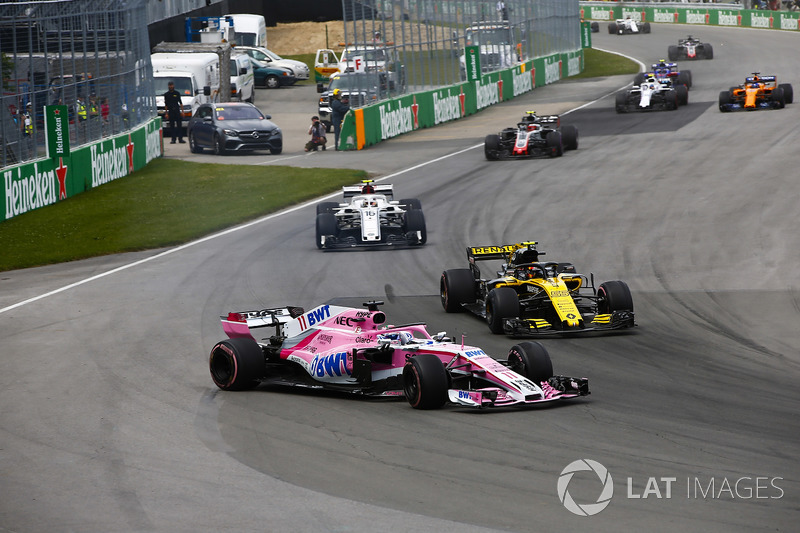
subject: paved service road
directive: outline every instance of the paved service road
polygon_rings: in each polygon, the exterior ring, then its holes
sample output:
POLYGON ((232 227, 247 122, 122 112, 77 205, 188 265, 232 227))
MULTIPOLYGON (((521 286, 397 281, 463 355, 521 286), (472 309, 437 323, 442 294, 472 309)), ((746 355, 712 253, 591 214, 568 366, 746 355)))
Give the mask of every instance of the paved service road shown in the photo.
MULTIPOLYGON (((234 156, 224 161, 364 168, 394 184, 400 196, 421 198, 429 230, 428 245, 418 249, 322 253, 314 247, 314 206, 303 206, 188 246, 0 274, 0 334, 4 372, 0 376, 0 527, 12 531, 231 531, 430 532, 567 530, 572 531, 796 531, 800 470, 796 458, 800 397, 800 295, 796 276, 800 245, 796 223, 798 102, 781 111, 723 114, 717 110, 717 94, 757 70, 800 86, 795 34, 781 32, 655 25, 650 36, 593 35, 595 46, 625 52, 649 63, 666 55, 666 47, 689 32, 714 45, 715 60, 690 63, 694 82, 687 107, 674 112, 616 115, 609 96, 562 117, 580 128, 580 149, 553 160, 486 162, 480 146, 485 135, 514 124, 524 111, 563 112, 599 98, 628 82, 628 77, 555 84, 453 124, 401 137, 361 152, 305 155, 297 143, 282 156, 234 156), (207 350, 224 336, 217 317, 229 311, 292 304, 309 308, 324 301, 356 305, 380 297, 393 324, 422 320, 502 359, 515 339, 492 335, 475 316, 444 314, 437 298, 440 271, 465 265, 465 246, 516 242, 537 239, 550 260, 569 260, 598 280, 625 279, 633 290, 639 328, 621 335, 545 339, 557 373, 589 377, 592 396, 549 408, 479 412, 448 408, 431 412, 415 411, 402 401, 364 401, 336 395, 268 389, 226 394, 213 387, 207 371, 207 350), (557 487, 562 469, 583 458, 606 466, 615 490, 607 508, 593 517, 575 516, 561 504, 557 487)), ((576 504, 595 504, 603 486, 593 472, 581 471, 565 486, 576 504)), ((290 102, 271 113, 288 131, 292 116, 311 115, 292 88, 290 102)), ((211 157, 170 151, 167 156, 210 161, 211 157)), ((259 90, 258 103, 270 111, 272 95, 259 90)))

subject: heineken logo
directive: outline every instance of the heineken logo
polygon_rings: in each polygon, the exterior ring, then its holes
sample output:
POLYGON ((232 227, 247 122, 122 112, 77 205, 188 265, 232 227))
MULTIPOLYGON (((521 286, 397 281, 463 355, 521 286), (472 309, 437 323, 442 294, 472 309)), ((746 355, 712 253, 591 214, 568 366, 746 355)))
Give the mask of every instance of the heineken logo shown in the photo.
POLYGON ((550 64, 546 59, 545 62, 545 84, 550 84, 560 80, 561 78, 562 62, 559 60, 550 64))
POLYGON ((476 82, 477 109, 482 109, 491 105, 499 103, 500 97, 497 84, 492 82, 486 85, 481 85, 480 82, 476 82))
POLYGON ((379 107, 381 127, 381 134, 383 140, 394 137, 403 133, 413 131, 415 122, 414 118, 414 114, 411 107, 404 107, 400 106, 395 110, 390 110, 391 104, 384 104, 379 107))
POLYGON ((133 151, 133 147, 128 145, 115 147, 113 141, 106 142, 95 144, 90 147, 92 176, 91 183, 91 187, 97 187, 101 185, 128 175, 130 170, 133 151))
POLYGON ((70 154, 70 146, 68 124, 68 114, 67 107, 62 105, 45 106, 45 135, 47 152, 49 158, 65 157, 70 154))
POLYGON ((706 24, 707 15, 705 13, 697 12, 692 12, 690 11, 686 13, 686 24, 706 24))
POLYGON ((579 74, 581 71, 580 65, 581 61, 580 57, 573 57, 568 59, 567 64, 567 77, 579 74))
POLYGON ((668 11, 661 10, 656 8, 653 14, 653 21, 657 23, 671 23, 676 22, 676 12, 668 11))
POLYGON ((725 26, 739 26, 739 18, 736 14, 720 12, 718 14, 718 24, 725 26))
POLYGON ((533 88, 533 77, 524 71, 518 72, 515 71, 512 76, 512 87, 513 95, 516 96, 531 91, 533 88))
POLYGON ((447 94, 443 95, 438 91, 433 93, 434 121, 434 125, 463 117, 463 108, 462 101, 463 93, 460 95, 455 95, 447 94))
POLYGON ((760 15, 752 12, 751 17, 751 27, 756 28, 771 28, 771 17, 760 15))
MULTIPOLYGON (((24 165, 11 170, 3 171, 3 176, 5 188, 5 218, 7 219, 44 206, 56 203, 58 200, 60 179, 54 169, 48 170, 40 170, 40 162, 32 165, 24 165), (28 170, 31 174, 24 174, 28 170)), ((66 166, 63 170, 64 181, 66 178, 66 166)), ((64 196, 66 196, 66 191, 64 187, 64 196)))

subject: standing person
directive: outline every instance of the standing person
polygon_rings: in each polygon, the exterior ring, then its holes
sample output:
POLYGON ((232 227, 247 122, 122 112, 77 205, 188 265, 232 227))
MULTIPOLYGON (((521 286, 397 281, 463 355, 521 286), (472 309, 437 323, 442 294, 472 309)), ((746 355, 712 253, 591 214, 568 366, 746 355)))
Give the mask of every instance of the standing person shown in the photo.
POLYGON ((171 130, 171 144, 175 144, 178 137, 180 143, 185 143, 182 132, 182 113, 181 109, 182 105, 180 94, 174 87, 174 84, 171 80, 168 84, 168 91, 163 94, 165 108, 167 112, 170 130, 171 130))
POLYGON ((508 11, 505 3, 504 0, 499 0, 497 3, 496 8, 501 20, 508 20, 508 11))
POLYGON ((33 153, 33 126, 32 103, 28 101, 25 112, 22 115, 22 129, 23 137, 25 158, 30 157, 33 153))
POLYGON ((312 123, 307 134, 311 135, 311 140, 305 144, 305 152, 316 151, 321 146, 324 152, 326 149, 326 128, 319 120, 319 116, 312 116, 312 123))
POLYGON ((103 126, 104 132, 108 133, 109 122, 110 108, 108 99, 109 98, 105 97, 101 99, 100 110, 103 126))
POLYGON ((345 97, 347 101, 343 101, 343 98, 341 94, 341 90, 337 88, 333 92, 333 99, 331 103, 331 120, 333 124, 335 137, 335 150, 339 150, 339 138, 342 122, 346 113, 350 110, 349 102, 349 98, 345 97))

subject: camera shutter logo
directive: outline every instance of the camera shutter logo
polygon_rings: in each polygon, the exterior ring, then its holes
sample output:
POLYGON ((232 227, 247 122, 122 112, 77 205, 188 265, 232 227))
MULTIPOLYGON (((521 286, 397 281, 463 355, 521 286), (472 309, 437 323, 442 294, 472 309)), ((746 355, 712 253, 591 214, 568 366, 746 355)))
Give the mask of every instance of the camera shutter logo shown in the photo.
POLYGON ((557 490, 559 498, 564 507, 574 514, 581 516, 591 516, 599 513, 607 507, 610 502, 613 495, 613 481, 611 475, 603 465, 596 461, 589 459, 582 459, 571 462, 561 473, 557 485, 557 490), (568 491, 568 486, 575 473, 580 471, 593 471, 598 477, 603 486, 596 503, 582 504, 576 503, 568 491))

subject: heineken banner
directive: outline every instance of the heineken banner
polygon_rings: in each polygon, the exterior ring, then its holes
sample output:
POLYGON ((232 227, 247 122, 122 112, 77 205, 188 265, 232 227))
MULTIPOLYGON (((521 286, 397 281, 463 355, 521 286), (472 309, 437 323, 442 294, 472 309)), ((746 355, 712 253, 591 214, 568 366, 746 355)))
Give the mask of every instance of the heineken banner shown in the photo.
POLYGON ((68 108, 64 105, 52 105, 50 106, 45 106, 45 141, 47 153, 47 157, 51 159, 69 156, 70 152, 69 127, 68 108))
MULTIPOLYGON (((61 201, 93 188, 123 177, 142 168, 153 159, 163 154, 160 118, 155 118, 141 127, 117 136, 70 151, 67 143, 58 144, 58 134, 56 123, 48 122, 48 128, 52 127, 54 131, 47 133, 48 151, 52 158, 2 169, 3 201, 0 221, 9 219, 20 214, 61 201), (51 142, 55 144, 54 148, 49 147, 51 142)), ((54 113, 63 106, 48 106, 46 113, 54 113)))
POLYGON ((532 90, 536 87, 553 83, 565 77, 576 75, 583 70, 583 50, 553 55, 526 62, 509 69, 480 76, 477 81, 463 83, 395 98, 348 113, 343 123, 340 138, 340 149, 361 149, 401 134, 463 118, 489 106, 508 100, 532 90))
POLYGON ((481 75, 480 52, 480 47, 477 45, 469 45, 465 47, 465 55, 466 73, 467 81, 478 81, 481 75))
POLYGON ((630 2, 622 2, 611 5, 605 2, 580 2, 581 18, 586 20, 609 21, 624 18, 630 18, 637 22, 643 22, 727 26, 781 30, 800 31, 800 12, 786 11, 735 9, 728 5, 715 6, 711 4, 702 3, 703 7, 679 7, 672 5, 661 7, 656 4, 652 7, 646 4, 630 2))

